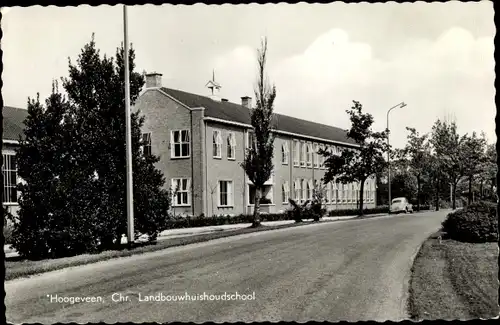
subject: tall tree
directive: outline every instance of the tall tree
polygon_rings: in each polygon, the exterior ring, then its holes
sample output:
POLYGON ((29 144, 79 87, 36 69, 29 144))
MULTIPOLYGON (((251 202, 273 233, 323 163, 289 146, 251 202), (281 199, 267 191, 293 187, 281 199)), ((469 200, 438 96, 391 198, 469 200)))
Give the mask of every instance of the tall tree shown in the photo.
MULTIPOLYGON (((101 57, 92 36, 92 41, 84 46, 75 65, 69 62, 69 78, 63 78, 63 84, 68 100, 64 100, 61 94, 55 89, 44 109, 38 101, 29 102, 30 115, 27 120, 26 137, 19 150, 19 172, 26 181, 28 190, 22 189, 21 194, 21 217, 19 224, 27 224, 33 217, 33 211, 37 211, 36 218, 40 220, 47 216, 60 224, 35 223, 32 227, 44 229, 37 233, 29 233, 27 228, 18 233, 20 242, 30 236, 46 244, 31 257, 48 255, 49 250, 52 256, 72 255, 98 250, 108 249, 121 242, 121 237, 126 231, 125 176, 125 147, 124 48, 117 48, 116 58, 101 57), (41 177, 38 170, 45 173, 41 177)), ((170 194, 164 187, 164 176, 154 166, 159 157, 144 154, 141 149, 141 127, 145 119, 138 111, 131 115, 134 194, 134 210, 136 234, 147 233, 152 241, 166 225, 170 203, 170 194)), ((129 53, 130 59, 130 86, 131 104, 135 102, 144 83, 142 75, 134 72, 134 52, 132 48, 129 53)))
POLYGON ((461 144, 460 153, 461 157, 460 161, 463 169, 463 175, 467 178, 468 184, 468 204, 472 203, 472 188, 474 177, 480 174, 486 160, 485 154, 486 144, 486 139, 483 137, 478 137, 474 131, 471 135, 464 135, 461 140, 461 144))
POLYGON ((420 210, 422 178, 425 171, 429 166, 429 158, 431 153, 431 149, 427 134, 422 135, 421 136, 415 128, 406 127, 409 132, 407 136, 407 145, 401 150, 400 150, 398 155, 400 159, 406 162, 409 168, 410 173, 416 178, 417 184, 417 210, 420 210))
POLYGON ((358 101, 353 101, 354 105, 345 111, 350 115, 351 127, 347 132, 347 137, 354 140, 358 147, 341 151, 343 152, 339 155, 323 149, 318 152, 325 157, 325 164, 327 170, 323 178, 324 184, 327 184, 335 179, 339 182, 343 184, 354 182, 359 182, 360 186, 359 214, 363 216, 363 202, 364 186, 367 179, 371 176, 380 172, 386 166, 386 162, 382 155, 390 149, 386 142, 387 136, 387 131, 381 132, 376 132, 372 130, 372 125, 374 121, 372 114, 362 112, 362 106, 358 101))
POLYGON ((256 107, 251 109, 251 124, 253 128, 253 133, 252 142, 246 152, 245 158, 241 165, 245 171, 250 181, 252 181, 255 187, 255 195, 253 219, 252 227, 259 227, 261 223, 260 218, 260 202, 262 190, 266 181, 271 177, 274 167, 273 163, 274 137, 272 130, 274 103, 276 96, 276 86, 270 86, 266 76, 267 44, 267 37, 262 41, 261 48, 257 50, 258 58, 258 75, 257 84, 255 88, 256 107))
POLYGON ((496 179, 498 170, 497 159, 496 143, 491 144, 487 144, 485 149, 483 162, 480 168, 479 179, 479 191, 482 200, 484 191, 485 193, 484 185, 489 184, 489 189, 486 191, 489 192, 489 199, 496 201, 496 195, 493 189, 496 183, 496 179))
POLYGON ((452 208, 455 209, 457 205, 455 201, 457 184, 464 174, 464 169, 460 151, 462 140, 457 132, 457 127, 455 122, 443 122, 438 119, 432 127, 432 134, 430 140, 434 150, 436 160, 435 164, 439 164, 439 170, 445 174, 452 187, 452 208))

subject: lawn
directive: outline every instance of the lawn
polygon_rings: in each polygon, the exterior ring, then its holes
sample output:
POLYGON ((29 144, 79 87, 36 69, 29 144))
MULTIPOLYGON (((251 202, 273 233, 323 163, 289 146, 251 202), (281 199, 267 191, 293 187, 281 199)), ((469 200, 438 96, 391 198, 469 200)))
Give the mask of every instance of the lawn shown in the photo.
POLYGON ((418 320, 429 320, 442 319, 446 320, 459 319, 464 320, 481 318, 488 319, 498 316, 499 312, 498 303, 498 243, 471 244, 450 240, 439 240, 440 233, 436 233, 425 241, 415 259, 410 284, 409 312, 412 318, 418 320))

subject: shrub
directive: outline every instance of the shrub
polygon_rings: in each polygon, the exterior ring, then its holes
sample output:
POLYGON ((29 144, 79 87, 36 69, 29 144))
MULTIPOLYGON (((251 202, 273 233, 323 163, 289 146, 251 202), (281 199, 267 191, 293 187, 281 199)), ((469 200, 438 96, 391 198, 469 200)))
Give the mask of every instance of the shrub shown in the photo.
POLYGON ((447 233, 447 237, 459 241, 476 243, 485 242, 493 242, 498 241, 498 230, 497 207, 496 203, 481 201, 473 203, 465 208, 450 213, 442 224, 442 230, 447 233))
MULTIPOLYGON (((328 212, 329 216, 349 216, 358 215, 359 213, 359 209, 355 208, 351 208, 353 209, 344 209, 332 210, 328 212)), ((370 214, 387 213, 389 209, 388 206, 384 205, 385 206, 380 206, 373 208, 368 209, 364 209, 363 212, 365 214, 370 214)))

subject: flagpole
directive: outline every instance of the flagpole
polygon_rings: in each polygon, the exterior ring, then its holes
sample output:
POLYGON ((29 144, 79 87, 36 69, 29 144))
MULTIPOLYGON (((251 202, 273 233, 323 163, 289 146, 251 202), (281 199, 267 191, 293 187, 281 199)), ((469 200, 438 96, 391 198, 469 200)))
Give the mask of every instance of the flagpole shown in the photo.
POLYGON ((127 236, 129 248, 131 247, 135 239, 134 226, 133 190, 132 158, 131 137, 130 87, 129 64, 128 32, 127 15, 127 6, 123 5, 124 35, 124 49, 125 93, 125 107, 126 129, 126 187, 127 209, 127 236))

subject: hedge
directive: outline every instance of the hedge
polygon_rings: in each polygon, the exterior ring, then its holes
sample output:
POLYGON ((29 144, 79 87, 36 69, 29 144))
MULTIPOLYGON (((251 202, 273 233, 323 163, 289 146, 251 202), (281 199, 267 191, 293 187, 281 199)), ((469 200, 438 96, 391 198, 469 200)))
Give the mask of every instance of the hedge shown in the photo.
MULTIPOLYGON (((329 211, 329 216, 347 216, 358 215, 359 213, 359 209, 338 209, 340 210, 335 210, 329 211)), ((382 206, 380 206, 373 208, 368 209, 364 209, 363 213, 366 214, 370 214, 387 213, 389 209, 390 208, 386 205, 382 206)), ((430 206, 428 205, 421 205, 420 207, 420 211, 429 210, 430 210, 430 206)), ((414 205, 413 207, 415 211, 417 207, 414 205)))
POLYGON ((498 230, 497 207, 496 203, 481 201, 480 202, 476 202, 462 209, 449 213, 442 225, 442 230, 446 233, 447 237, 458 241, 474 243, 494 242, 498 241, 498 230))

